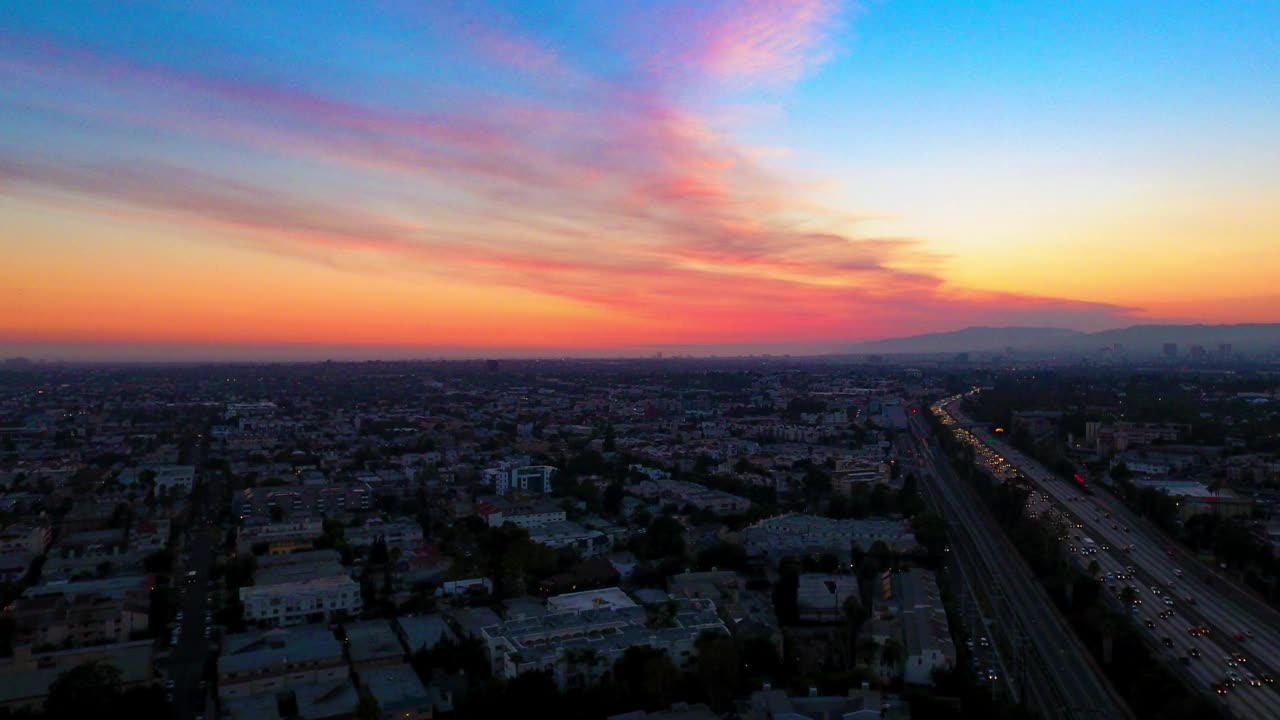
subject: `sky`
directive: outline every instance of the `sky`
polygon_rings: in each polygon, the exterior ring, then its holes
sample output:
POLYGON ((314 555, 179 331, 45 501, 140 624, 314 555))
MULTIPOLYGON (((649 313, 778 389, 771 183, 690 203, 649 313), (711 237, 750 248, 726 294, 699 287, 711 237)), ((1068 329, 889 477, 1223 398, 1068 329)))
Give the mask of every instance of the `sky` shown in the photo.
POLYGON ((863 340, 986 325, 1054 326, 1093 331, 1145 322, 1280 322, 1280 4, 1269 2, 942 3, 883 0, 512 2, 112 2, 56 0, 0 6, 0 354, 69 359, 270 359, 820 351, 863 340))

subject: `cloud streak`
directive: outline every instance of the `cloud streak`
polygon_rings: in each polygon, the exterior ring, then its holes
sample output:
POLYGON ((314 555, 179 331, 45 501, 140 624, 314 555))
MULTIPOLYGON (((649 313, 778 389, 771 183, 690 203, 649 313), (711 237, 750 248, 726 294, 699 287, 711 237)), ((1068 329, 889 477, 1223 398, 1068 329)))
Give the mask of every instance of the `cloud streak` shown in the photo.
POLYGON ((267 184, 250 173, 228 176, 146 153, 99 152, 93 157, 34 156, 12 148, 0 155, 0 193, 50 192, 123 204, 209 227, 267 249, 369 273, 368 256, 382 257, 386 268, 541 293, 599 308, 653 328, 640 342, 819 340, 857 338, 1006 318, 1124 316, 1128 308, 951 288, 939 272, 941 260, 918 239, 862 237, 841 214, 823 212, 685 101, 685 89, 723 83, 792 84, 831 53, 831 26, 841 21, 842 7, 826 0, 667 6, 667 17, 686 17, 685 31, 632 37, 605 51, 630 52, 635 64, 624 73, 602 71, 520 31, 507 18, 478 16, 468 7, 432 5, 423 22, 458 37, 477 62, 538 77, 519 92, 461 87, 445 108, 357 99, 255 78, 221 76, 216 67, 199 70, 73 46, 46 37, 6 35, 0 49, 0 89, 10 89, 28 107, 118 128, 141 128, 235 148, 251 169, 259 156, 318 164, 342 178, 368 178, 367 188, 395 188, 394 204, 376 190, 342 197, 311 197, 298 188, 267 184), (661 56, 635 54, 647 41, 661 56))

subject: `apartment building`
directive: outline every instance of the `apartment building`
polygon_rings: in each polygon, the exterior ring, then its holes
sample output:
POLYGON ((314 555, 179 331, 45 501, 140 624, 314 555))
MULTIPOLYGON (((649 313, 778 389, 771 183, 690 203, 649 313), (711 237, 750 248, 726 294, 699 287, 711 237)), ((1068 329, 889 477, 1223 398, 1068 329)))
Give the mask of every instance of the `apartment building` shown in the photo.
POLYGON ((710 599, 681 599, 675 601, 674 611, 661 626, 649 627, 649 611, 640 606, 622 607, 610 605, 583 610, 573 610, 511 620, 482 628, 481 635, 495 676, 510 679, 531 671, 549 671, 560 688, 584 686, 598 681, 631 646, 644 645, 665 651, 677 666, 686 666, 696 657, 696 641, 705 632, 729 634, 710 599))
POLYGON ((225 700, 263 694, 275 694, 285 689, 320 683, 339 683, 347 678, 348 668, 343 655, 343 646, 327 627, 310 625, 296 628, 282 628, 230 635, 225 638, 222 653, 217 662, 219 700, 225 700))
POLYGON ((341 614, 356 616, 363 610, 359 583, 347 575, 324 576, 264 586, 240 587, 239 595, 244 608, 244 618, 250 622, 263 622, 278 626, 288 626, 301 624, 317 619, 331 620, 341 614))

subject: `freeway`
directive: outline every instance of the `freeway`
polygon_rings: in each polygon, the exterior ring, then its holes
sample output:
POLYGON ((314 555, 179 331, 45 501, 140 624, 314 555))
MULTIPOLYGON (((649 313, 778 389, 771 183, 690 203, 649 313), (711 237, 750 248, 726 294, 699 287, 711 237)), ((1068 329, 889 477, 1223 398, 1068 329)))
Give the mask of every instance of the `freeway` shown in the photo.
MULTIPOLYGON (((1163 657, 1180 664, 1180 656, 1189 658, 1179 674, 1196 690, 1222 701, 1225 713, 1238 718, 1280 718, 1280 701, 1274 686, 1260 679, 1273 676, 1280 667, 1280 614, 1232 586, 1127 509, 1120 500, 1102 491, 1086 496, 1071 482, 1059 478, 1039 464, 968 420, 953 398, 944 408, 949 415, 970 426, 973 437, 985 444, 991 455, 1020 472, 1037 487, 1042 497, 1080 526, 1073 531, 1106 547, 1089 556, 1100 564, 1102 577, 1122 575, 1139 593, 1141 604, 1135 605, 1135 620, 1150 630, 1153 639, 1158 636, 1163 657), (1231 672, 1243 679, 1232 688, 1219 688, 1231 672), (1259 679, 1256 685, 1248 681, 1249 674, 1259 679), (1172 648, 1166 647, 1165 636, 1174 642, 1172 648)), ((1116 594, 1121 591, 1118 580, 1110 584, 1116 594)))
POLYGON ((930 441, 931 433, 918 416, 913 418, 913 430, 927 471, 922 483, 930 494, 937 492, 954 526, 972 540, 986 570, 1005 597, 1027 643, 1025 647, 1028 698, 1045 717, 1078 718, 1129 718, 1131 713, 1094 666, 1087 653, 1032 576, 1030 570, 1007 538, 985 511, 973 488, 957 479, 936 443, 930 441))

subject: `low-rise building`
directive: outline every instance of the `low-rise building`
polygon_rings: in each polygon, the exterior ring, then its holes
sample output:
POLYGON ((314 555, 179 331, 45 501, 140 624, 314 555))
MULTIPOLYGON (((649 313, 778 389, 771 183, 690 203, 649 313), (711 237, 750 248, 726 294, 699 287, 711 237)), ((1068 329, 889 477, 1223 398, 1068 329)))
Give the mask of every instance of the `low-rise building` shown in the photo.
POLYGON ((344 535, 347 543, 352 547, 367 547, 380 542, 384 543, 389 551, 399 549, 404 556, 411 555, 421 547, 423 542, 422 527, 417 521, 405 518, 393 520, 371 519, 358 526, 345 528, 344 535))
POLYGON ((628 647, 644 645, 665 651, 677 666, 687 666, 697 654, 696 641, 705 632, 729 634, 710 600, 677 599, 671 612, 649 610, 644 607, 602 607, 578 611, 552 612, 543 615, 527 616, 483 628, 481 634, 495 676, 510 679, 527 672, 548 670, 560 688, 578 687, 594 683, 610 670, 628 647))
POLYGON ((347 678, 348 668, 343 656, 343 647, 331 631, 322 626, 305 626, 294 628, 276 628, 271 630, 230 635, 225 638, 222 653, 217 662, 219 698, 223 700, 261 694, 275 694, 286 689, 318 683, 337 683, 347 678))
POLYGON ((414 616, 402 616, 395 619, 396 631, 402 643, 411 655, 421 650, 431 650, 445 640, 456 640, 453 632, 442 616, 437 614, 414 616))
POLYGON ((405 649, 390 621, 384 620, 371 620, 369 621, 345 624, 343 628, 347 639, 347 648, 352 667, 358 673, 377 667, 402 664, 405 660, 405 649))
POLYGON ((380 718, 384 720, 430 720, 435 717, 438 708, 443 710, 446 703, 438 689, 425 687, 412 667, 404 663, 397 665, 379 667, 359 674, 360 682, 365 691, 376 701, 380 718))
POLYGON ((122 690, 145 686, 155 681, 154 644, 150 639, 131 642, 102 645, 40 653, 31 652, 30 648, 17 648, 11 657, 0 659, 0 708, 12 712, 22 710, 37 712, 41 710, 48 696, 49 687, 60 674, 85 663, 106 661, 120 670, 122 690))
POLYGON ((286 626, 301 624, 316 619, 332 620, 342 615, 355 616, 363 610, 359 583, 346 575, 312 578, 264 586, 241 587, 239 592, 246 620, 252 622, 264 622, 271 625, 286 626))
POLYGON ((853 547, 857 546, 865 551, 878 542, 884 543, 890 551, 899 552, 909 551, 918 547, 910 524, 904 520, 868 519, 836 519, 792 513, 763 520, 743 530, 743 542, 749 557, 765 557, 773 562, 785 556, 830 553, 847 563, 853 547))
POLYGON ((845 604, 851 600, 860 605, 858 584, 856 576, 810 573, 800 574, 797 589, 797 611, 800 620, 811 622, 840 622, 845 620, 845 604))
POLYGON ((359 695, 350 678, 344 678, 338 681, 296 686, 293 690, 298 720, 346 720, 356 717, 359 706, 359 695))

